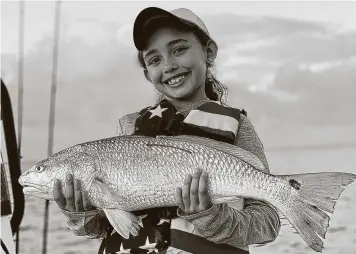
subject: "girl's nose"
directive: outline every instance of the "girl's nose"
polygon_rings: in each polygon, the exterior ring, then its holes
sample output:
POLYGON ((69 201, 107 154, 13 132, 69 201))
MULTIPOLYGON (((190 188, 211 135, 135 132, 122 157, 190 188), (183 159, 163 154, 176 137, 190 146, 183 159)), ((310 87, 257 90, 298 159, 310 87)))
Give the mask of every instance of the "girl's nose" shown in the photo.
POLYGON ((173 72, 178 69, 178 64, 176 63, 171 59, 167 59, 165 62, 164 69, 164 73, 169 73, 173 72))

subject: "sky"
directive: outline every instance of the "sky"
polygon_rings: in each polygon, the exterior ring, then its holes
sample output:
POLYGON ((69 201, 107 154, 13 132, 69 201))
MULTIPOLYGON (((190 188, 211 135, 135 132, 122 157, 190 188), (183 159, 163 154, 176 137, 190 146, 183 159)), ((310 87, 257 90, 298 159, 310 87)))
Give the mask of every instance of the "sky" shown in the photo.
MULTIPOLYGON (((242 16, 250 16, 259 17, 268 16, 290 18, 300 20, 322 22, 337 25, 339 30, 351 30, 356 28, 356 18, 353 11, 356 7, 356 2, 330 2, 310 1, 306 2, 296 1, 223 1, 219 3, 212 1, 163 1, 159 2, 151 1, 107 1, 103 2, 93 1, 62 1, 62 22, 68 25, 76 21, 85 20, 95 22, 111 22, 119 24, 133 24, 135 18, 139 11, 144 8, 150 6, 155 6, 168 9, 179 8, 183 6, 190 9, 199 15, 208 15, 226 13, 231 13, 242 16)), ((53 28, 54 8, 54 1, 25 1, 26 39, 25 47, 26 51, 31 49, 37 41, 41 39, 46 33, 52 33, 53 28)), ((18 1, 2 1, 2 26, 1 26, 3 37, 1 49, 3 53, 17 52, 19 5, 18 1)), ((81 29, 77 25, 76 29, 81 29)))
MULTIPOLYGON (((81 142, 114 135, 118 117, 136 111, 154 102, 155 94, 153 87, 145 78, 137 62, 135 49, 132 40, 132 28, 134 20, 139 11, 148 6, 157 6, 169 9, 183 7, 191 9, 203 19, 219 48, 215 71, 217 78, 229 87, 229 102, 231 106, 245 109, 265 147, 296 146, 342 144, 356 144, 356 138, 356 86, 356 17, 353 13, 356 2, 114 2, 63 1, 61 8, 61 17, 58 64, 55 142, 54 151, 81 142)), ((52 69, 54 10, 54 2, 27 2, 25 3, 24 76, 24 151, 30 157, 42 157, 45 153, 47 139, 49 98, 52 69), (38 145, 39 149, 33 149, 34 144, 38 145)), ((9 89, 17 116, 17 105, 19 28, 19 2, 1 2, 1 75, 9 89)))

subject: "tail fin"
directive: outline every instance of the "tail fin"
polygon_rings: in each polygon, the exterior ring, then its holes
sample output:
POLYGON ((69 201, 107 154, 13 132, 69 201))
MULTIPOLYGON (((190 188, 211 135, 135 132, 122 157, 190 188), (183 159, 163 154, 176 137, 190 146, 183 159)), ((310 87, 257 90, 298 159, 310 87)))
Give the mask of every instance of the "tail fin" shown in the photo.
POLYGON ((286 175, 280 176, 289 181, 289 183, 296 191, 297 195, 293 195, 291 198, 291 202, 282 211, 293 226, 309 246, 314 250, 321 253, 323 246, 323 242, 318 236, 324 238, 328 227, 330 218, 324 211, 331 213, 333 213, 336 202, 346 186, 353 182, 356 178, 356 175, 349 173, 333 173, 314 173, 306 174, 286 175))

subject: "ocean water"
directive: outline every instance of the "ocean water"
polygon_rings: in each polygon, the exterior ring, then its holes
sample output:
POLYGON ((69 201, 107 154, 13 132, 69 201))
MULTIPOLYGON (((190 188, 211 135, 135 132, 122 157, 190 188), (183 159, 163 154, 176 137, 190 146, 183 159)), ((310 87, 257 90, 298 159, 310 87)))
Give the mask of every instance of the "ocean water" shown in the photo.
MULTIPOLYGON (((266 152, 271 171, 276 174, 284 174, 329 171, 339 171, 356 173, 356 149, 354 149, 321 150, 273 152, 266 152)), ((341 196, 336 206, 334 214, 331 217, 330 225, 324 241, 324 254, 356 254, 356 220, 354 216, 356 215, 356 204, 355 200, 356 192, 356 183, 352 183, 344 192, 341 196)), ((51 201, 49 209, 49 225, 47 253, 54 254, 92 254, 97 253, 100 244, 99 240, 75 236, 68 228, 66 224, 65 218, 55 203, 51 201)), ((41 199, 27 196, 26 199, 25 212, 20 231, 20 254, 26 254, 41 253, 42 247, 42 240, 43 220, 45 205, 45 201, 41 199)), ((250 250, 252 254, 308 254, 315 253, 289 225, 284 225, 277 239, 272 243, 258 247, 252 246, 250 250)), ((24 165, 25 169, 29 165, 24 165)))

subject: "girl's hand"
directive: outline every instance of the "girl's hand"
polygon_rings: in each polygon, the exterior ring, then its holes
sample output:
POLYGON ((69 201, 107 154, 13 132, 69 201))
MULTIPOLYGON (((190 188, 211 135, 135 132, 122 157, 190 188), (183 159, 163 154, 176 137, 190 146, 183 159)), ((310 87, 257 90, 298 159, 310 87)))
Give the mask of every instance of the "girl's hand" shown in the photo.
POLYGON ((70 174, 66 176, 66 188, 63 195, 61 191, 61 182, 56 178, 54 186, 53 195, 54 199, 60 208, 68 211, 75 212, 83 212, 88 211, 94 209, 89 200, 88 196, 86 192, 80 190, 80 182, 76 178, 73 185, 73 176, 70 174))
POLYGON ((210 208, 212 204, 210 198, 208 191, 208 177, 207 173, 197 169, 192 178, 191 174, 188 174, 185 179, 183 188, 177 188, 176 196, 180 209, 188 215, 201 212, 206 210, 210 208))

